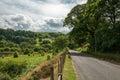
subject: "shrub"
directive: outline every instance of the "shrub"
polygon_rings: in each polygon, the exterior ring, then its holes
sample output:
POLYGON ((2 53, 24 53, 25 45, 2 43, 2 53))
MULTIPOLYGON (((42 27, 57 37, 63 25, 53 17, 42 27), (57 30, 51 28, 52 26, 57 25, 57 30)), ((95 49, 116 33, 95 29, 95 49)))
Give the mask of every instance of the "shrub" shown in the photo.
POLYGON ((24 53, 25 55, 29 54, 29 49, 25 49, 24 53))
POLYGON ((48 55, 47 58, 47 60, 50 60, 50 55, 48 55))
POLYGON ((45 53, 41 53, 41 56, 44 56, 45 53))
POLYGON ((49 40, 43 40, 42 44, 51 44, 51 41, 49 40))
POLYGON ((10 48, 6 47, 5 49, 4 47, 4 51, 10 51, 10 48))
POLYGON ((37 47, 33 49, 35 50, 33 51, 37 52, 41 49, 37 47))
POLYGON ((0 71, 0 80, 11 80, 11 78, 8 74, 4 73, 1 73, 0 71))
POLYGON ((18 56, 18 52, 16 51, 13 55, 14 58, 17 58, 18 56))
POLYGON ((68 53, 68 58, 71 59, 70 53, 69 55, 68 53))
POLYGON ((30 56, 30 53, 27 55, 30 56))
POLYGON ((26 69, 26 62, 24 62, 16 61, 18 62, 12 61, 3 62, 5 61, 1 62, 0 61, 0 65, 3 65, 0 67, 0 71, 3 73, 6 73, 6 71, 8 75, 13 78, 14 77, 22 73, 23 70, 26 69))
POLYGON ((42 50, 39 51, 40 55, 41 54, 45 52, 42 50))

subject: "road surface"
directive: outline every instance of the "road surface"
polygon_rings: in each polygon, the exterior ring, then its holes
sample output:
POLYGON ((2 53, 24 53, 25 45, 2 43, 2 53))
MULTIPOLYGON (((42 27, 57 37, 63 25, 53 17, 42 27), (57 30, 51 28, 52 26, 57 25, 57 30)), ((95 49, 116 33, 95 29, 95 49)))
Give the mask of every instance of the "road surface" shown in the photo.
POLYGON ((75 68, 78 78, 78 80, 120 80, 120 65, 112 64, 112 63, 101 60, 88 56, 85 55, 72 50, 68 51, 70 52, 72 58, 73 64, 75 68))

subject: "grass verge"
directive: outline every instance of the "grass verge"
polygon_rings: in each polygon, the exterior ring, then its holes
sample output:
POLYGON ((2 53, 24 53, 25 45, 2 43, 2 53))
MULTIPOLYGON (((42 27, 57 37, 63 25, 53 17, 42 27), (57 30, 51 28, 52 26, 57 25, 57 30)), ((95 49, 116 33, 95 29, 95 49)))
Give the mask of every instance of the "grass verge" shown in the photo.
POLYGON ((88 47, 86 46, 85 45, 82 49, 81 47, 76 49, 76 51, 78 51, 82 53, 84 53, 88 55, 90 55, 97 58, 105 60, 111 62, 116 63, 120 63, 120 53, 108 53, 98 52, 94 52, 90 51, 88 47))
POLYGON ((96 52, 98 53, 90 53, 90 55, 92 55, 94 57, 98 58, 112 62, 115 62, 120 63, 120 54, 107 53, 102 53, 96 52))
POLYGON ((66 59, 63 72, 63 80, 77 80, 77 77, 73 67, 73 65, 71 60, 68 56, 70 55, 66 55, 66 59))

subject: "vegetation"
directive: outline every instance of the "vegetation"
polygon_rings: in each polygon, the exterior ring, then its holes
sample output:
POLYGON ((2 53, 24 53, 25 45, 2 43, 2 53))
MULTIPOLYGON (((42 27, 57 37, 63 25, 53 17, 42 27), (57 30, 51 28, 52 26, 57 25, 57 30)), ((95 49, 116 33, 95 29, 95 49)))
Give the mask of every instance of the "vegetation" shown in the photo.
MULTIPOLYGON (((53 47, 58 44, 53 44, 53 42, 56 42, 56 38, 60 36, 64 36, 66 34, 58 33, 38 32, 24 31, 20 31, 22 30, 15 31, 11 29, 0 29, 0 80, 4 80, 17 79, 22 76, 24 75, 40 64, 42 62, 46 60, 50 60, 52 55, 53 50, 55 54, 59 52, 55 51, 53 47), (5 76, 2 76, 3 75, 5 76)), ((67 46, 65 46, 61 48, 61 50, 65 48, 67 46)))
POLYGON ((18 52, 16 51, 13 55, 14 58, 17 58, 18 56, 18 52))
MULTIPOLYGON (((51 68, 54 68, 54 76, 55 80, 57 80, 58 72, 58 61, 60 60, 61 54, 59 54, 54 57, 50 59, 48 60, 50 61, 46 61, 40 65, 40 68, 35 70, 36 71, 33 71, 32 75, 29 80, 38 80, 42 79, 49 80, 50 78, 51 72, 51 68)), ((48 55, 49 57, 51 56, 49 55, 48 55)))
MULTIPOLYGON (((17 58, 13 58, 12 56, 6 57, 3 59, 1 57, 0 62, 0 70, 1 74, 5 74, 9 75, 9 78, 10 76, 13 80, 13 78, 17 78, 18 80, 19 77, 24 75, 30 71, 37 66, 42 62, 46 60, 47 56, 47 55, 41 57, 39 54, 35 54, 33 57, 33 55, 29 56, 25 55, 19 55, 19 57, 17 58)), ((1 80, 1 76, 0 79, 1 80)))
POLYGON ((63 72, 63 80, 77 80, 77 77, 73 67, 73 65, 70 57, 69 54, 66 56, 66 59, 63 72))
POLYGON ((73 8, 67 16, 64 21, 64 26, 68 26, 73 28, 71 32, 69 33, 69 37, 71 41, 73 41, 74 44, 78 44, 74 46, 81 47, 85 47, 83 46, 87 45, 88 49, 87 48, 88 52, 102 52, 107 53, 105 52, 114 53, 120 53, 120 19, 120 5, 119 7, 120 1, 118 0, 88 0, 86 4, 78 5, 73 8))
POLYGON ((54 41, 53 44, 54 51, 59 52, 68 46, 68 41, 67 36, 61 36, 57 37, 54 41))

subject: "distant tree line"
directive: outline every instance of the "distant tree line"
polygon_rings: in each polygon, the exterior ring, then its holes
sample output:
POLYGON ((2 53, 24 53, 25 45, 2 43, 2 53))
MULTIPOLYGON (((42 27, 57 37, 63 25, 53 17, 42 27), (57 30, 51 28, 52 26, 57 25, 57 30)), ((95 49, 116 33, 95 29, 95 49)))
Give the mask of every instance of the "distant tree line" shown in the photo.
POLYGON ((8 52, 6 53, 11 52, 9 53, 17 51, 24 54, 27 54, 35 52, 41 53, 48 52, 53 50, 53 46, 55 45, 52 45, 52 42, 54 42, 56 38, 60 36, 62 36, 66 35, 58 32, 37 32, 27 31, 17 30, 17 31, 10 29, 1 29, 0 27, 0 52, 8 52), (39 39, 38 44, 36 40, 38 39, 38 41, 39 39), (40 46, 36 46, 36 44, 38 45, 40 46))

